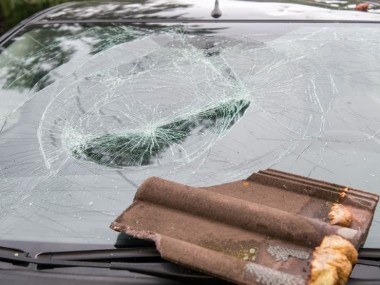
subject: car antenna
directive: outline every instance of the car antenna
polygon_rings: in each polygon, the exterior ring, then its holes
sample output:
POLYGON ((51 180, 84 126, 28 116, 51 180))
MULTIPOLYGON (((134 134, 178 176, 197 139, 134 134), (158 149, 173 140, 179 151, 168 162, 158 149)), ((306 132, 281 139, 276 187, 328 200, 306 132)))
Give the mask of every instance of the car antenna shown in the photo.
POLYGON ((214 18, 219 18, 222 14, 222 12, 219 7, 219 1, 217 0, 215 0, 214 8, 211 13, 211 16, 214 18))

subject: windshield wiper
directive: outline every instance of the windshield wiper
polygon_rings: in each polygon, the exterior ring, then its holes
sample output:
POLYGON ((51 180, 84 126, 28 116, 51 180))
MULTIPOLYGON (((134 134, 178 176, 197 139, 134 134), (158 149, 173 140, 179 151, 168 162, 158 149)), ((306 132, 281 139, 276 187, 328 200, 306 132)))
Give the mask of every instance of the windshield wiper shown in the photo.
MULTIPOLYGON (((190 282, 196 282, 200 284, 204 281, 212 281, 224 282, 198 272, 193 271, 164 260, 154 246, 144 247, 137 247, 99 250, 68 251, 60 252, 44 252, 39 254, 34 257, 30 257, 27 253, 21 250, 12 248, 0 247, 0 261, 7 262, 27 268, 41 271, 48 269, 64 267, 77 267, 100 268, 115 270, 126 270, 131 272, 175 280, 190 282)), ((359 254, 358 265, 371 266, 380 267, 380 249, 360 249, 359 254)), ((350 285, 371 285, 380 284, 380 277, 375 279, 367 279, 351 278, 348 283, 350 285)))
POLYGON ((0 247, 0 261, 7 262, 26 268, 42 271, 41 270, 63 267, 77 267, 100 268, 115 270, 126 270, 131 272, 175 280, 200 283, 202 281, 210 281, 214 278, 169 262, 165 261, 154 247, 130 248, 126 248, 99 250, 71 251, 61 252, 44 252, 39 254, 34 257, 30 257, 27 253, 21 250, 10 248, 0 247))
POLYGON ((363 265, 380 267, 380 249, 360 249, 359 253, 359 257, 357 263, 358 264, 363 265))

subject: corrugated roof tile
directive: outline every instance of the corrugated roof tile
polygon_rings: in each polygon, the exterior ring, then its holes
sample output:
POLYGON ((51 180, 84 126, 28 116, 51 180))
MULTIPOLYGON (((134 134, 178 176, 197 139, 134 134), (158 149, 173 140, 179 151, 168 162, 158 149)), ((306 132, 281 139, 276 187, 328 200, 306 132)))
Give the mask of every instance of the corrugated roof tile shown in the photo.
POLYGON ((210 187, 196 188, 154 177, 146 180, 140 187, 135 197, 134 203, 111 224, 111 228, 144 239, 154 240, 163 258, 199 271, 207 273, 240 284, 306 284, 310 274, 310 261, 315 247, 319 246, 325 236, 340 235, 353 244, 357 249, 364 244, 378 199, 377 195, 338 185, 269 169, 252 174, 248 179, 210 187), (329 213, 334 204, 343 205, 353 216, 350 228, 330 224, 329 213))

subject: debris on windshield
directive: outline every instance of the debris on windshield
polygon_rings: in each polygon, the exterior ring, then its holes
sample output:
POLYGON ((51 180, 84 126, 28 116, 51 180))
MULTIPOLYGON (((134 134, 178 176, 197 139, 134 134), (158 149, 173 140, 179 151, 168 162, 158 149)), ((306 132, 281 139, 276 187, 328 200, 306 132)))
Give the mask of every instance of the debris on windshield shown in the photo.
POLYGON ((369 7, 369 3, 358 3, 355 8, 356 10, 360 11, 367 12, 369 7))
POLYGON ((338 225, 344 227, 350 227, 352 223, 353 218, 351 213, 347 208, 340 204, 335 203, 331 208, 329 215, 330 220, 330 224, 334 225, 338 225))
POLYGON ((281 284, 285 285, 302 284, 343 284, 348 277, 357 257, 357 249, 364 244, 378 200, 377 195, 342 186, 269 169, 253 174, 247 179, 215 186, 196 188, 154 177, 147 179, 140 187, 135 196, 134 203, 111 224, 112 229, 129 234, 135 237, 154 241, 162 257, 170 261, 240 284, 281 284), (345 218, 343 226, 339 217, 342 212, 345 218), (347 212, 351 215, 349 219, 345 216, 347 212))
POLYGON ((339 236, 334 235, 332 236, 328 236, 324 238, 320 246, 316 248, 313 254, 313 260, 311 263, 311 275, 309 285, 344 285, 347 281, 350 275, 353 266, 357 261, 358 253, 354 246, 350 242, 339 236))

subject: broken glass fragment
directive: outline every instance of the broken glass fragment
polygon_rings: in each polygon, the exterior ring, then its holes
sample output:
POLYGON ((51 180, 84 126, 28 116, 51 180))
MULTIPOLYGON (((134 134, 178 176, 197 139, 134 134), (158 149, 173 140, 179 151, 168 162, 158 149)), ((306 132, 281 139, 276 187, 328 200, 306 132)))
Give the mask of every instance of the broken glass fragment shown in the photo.
POLYGON ((72 150, 75 157, 79 158, 83 157, 101 164, 112 166, 138 166, 147 165, 152 163, 152 159, 157 157, 161 152, 175 144, 179 144, 185 140, 195 129, 202 133, 208 128, 222 130, 227 129, 234 124, 239 117, 243 115, 250 102, 243 100, 222 103, 216 107, 202 111, 192 117, 184 118, 179 117, 176 121, 150 129, 137 132, 128 132, 117 134, 109 134, 91 139, 83 144, 72 150))

